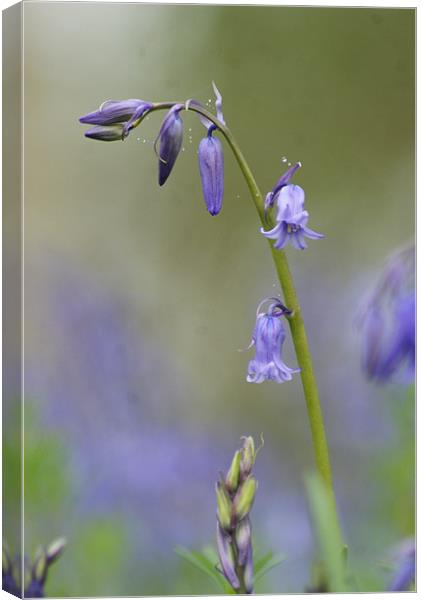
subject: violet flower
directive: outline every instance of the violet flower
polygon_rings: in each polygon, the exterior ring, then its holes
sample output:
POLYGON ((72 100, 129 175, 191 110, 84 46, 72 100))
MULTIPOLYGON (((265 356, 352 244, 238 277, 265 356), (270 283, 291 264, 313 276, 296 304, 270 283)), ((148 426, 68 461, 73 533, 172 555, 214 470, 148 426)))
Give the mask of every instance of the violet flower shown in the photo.
POLYGON ((295 248, 303 250, 307 247, 305 237, 312 239, 320 239, 324 237, 322 234, 318 233, 307 227, 309 213, 304 209, 305 195, 304 191, 300 186, 289 184, 281 187, 280 191, 276 195, 278 210, 276 219, 277 223, 273 229, 266 231, 261 227, 261 231, 266 238, 275 239, 274 248, 278 249, 282 249, 290 242, 295 248))
MULTIPOLYGON (((151 108, 152 104, 138 99, 127 99, 129 100, 117 101, 110 100, 102 103, 98 110, 89 113, 79 118, 79 122, 96 125, 108 126, 120 123, 124 123, 123 132, 123 137, 127 136, 135 121, 139 121, 145 114, 151 108)), ((101 139, 97 137, 96 139, 101 139)), ((110 141, 106 139, 105 141, 110 141)))
POLYGON ((155 149, 159 140, 160 146, 158 154, 159 158, 159 185, 161 186, 165 183, 171 172, 181 148, 183 139, 183 122, 179 114, 181 110, 186 107, 182 104, 176 104, 170 109, 162 123, 159 133, 155 142, 155 149))
POLYGON ((276 298, 270 298, 262 301, 258 306, 256 323, 252 338, 251 346, 255 344, 256 350, 256 354, 254 359, 249 362, 248 368, 247 381, 253 383, 261 383, 266 380, 273 381, 280 383, 291 380, 293 374, 299 372, 301 369, 293 369, 287 366, 283 361, 281 355, 282 346, 285 340, 285 332, 283 324, 279 317, 290 312, 276 298), (259 312, 262 305, 269 300, 273 300, 266 312, 259 312))
POLYGON ((406 384, 414 378, 415 370, 415 316, 414 263, 414 248, 409 248, 396 254, 387 264, 373 291, 360 312, 358 323, 362 331, 362 365, 367 377, 379 383, 383 383, 395 380, 406 384))
POLYGON ((204 198, 208 212, 213 216, 217 215, 221 211, 224 188, 224 156, 221 142, 210 133, 207 137, 202 139, 199 145, 198 152, 199 167, 204 198))
MULTIPOLYGON (((224 188, 224 157, 222 144, 219 139, 213 137, 213 132, 217 129, 216 125, 204 117, 200 116, 201 121, 207 129, 207 136, 201 140, 198 150, 198 157, 202 188, 206 206, 209 213, 213 216, 217 215, 221 211, 224 188)), ((212 82, 213 87, 216 98, 215 105, 218 120, 225 124, 222 108, 222 97, 214 82, 212 82)), ((189 103, 200 104, 195 101, 190 101, 189 103)))

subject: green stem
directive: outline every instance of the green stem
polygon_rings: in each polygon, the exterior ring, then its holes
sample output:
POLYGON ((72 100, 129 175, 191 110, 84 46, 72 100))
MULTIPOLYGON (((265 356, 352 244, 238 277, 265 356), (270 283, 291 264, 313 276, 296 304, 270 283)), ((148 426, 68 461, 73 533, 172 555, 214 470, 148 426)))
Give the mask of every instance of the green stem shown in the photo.
MULTIPOLYGON (((335 495, 333 486, 329 453, 325 430, 323 415, 320 403, 317 382, 315 376, 304 323, 299 302, 285 252, 274 248, 271 240, 269 240, 270 247, 277 273, 283 293, 286 306, 293 312, 288 319, 298 363, 301 370, 301 377, 306 403, 314 450, 317 469, 326 485, 332 498, 335 508, 335 495)), ((272 225, 265 215, 263 198, 259 188, 243 154, 228 127, 221 122, 211 113, 201 106, 193 105, 188 103, 186 108, 204 116, 216 125, 225 138, 232 150, 246 181, 263 227, 267 229, 272 225)), ((171 108, 176 102, 156 103, 151 110, 158 110, 171 108)))

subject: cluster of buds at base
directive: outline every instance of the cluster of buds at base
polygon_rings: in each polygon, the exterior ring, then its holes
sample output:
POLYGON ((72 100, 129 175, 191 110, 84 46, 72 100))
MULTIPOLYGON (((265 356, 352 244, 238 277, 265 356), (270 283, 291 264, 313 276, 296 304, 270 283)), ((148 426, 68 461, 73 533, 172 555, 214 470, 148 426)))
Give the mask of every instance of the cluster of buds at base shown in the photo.
POLYGON ((33 563, 25 556, 22 565, 22 559, 19 553, 12 559, 7 547, 3 543, 2 566, 2 587, 4 591, 8 592, 17 597, 44 597, 44 588, 50 566, 57 560, 64 550, 66 543, 64 537, 56 540, 46 548, 41 547, 37 550, 33 563))
POLYGON ((245 437, 242 448, 235 453, 229 470, 225 478, 222 474, 220 480, 216 485, 217 511, 217 547, 222 573, 233 589, 238 593, 253 594, 253 557, 251 531, 251 525, 249 514, 252 507, 257 487, 257 482, 251 473, 257 452, 252 437, 245 437))

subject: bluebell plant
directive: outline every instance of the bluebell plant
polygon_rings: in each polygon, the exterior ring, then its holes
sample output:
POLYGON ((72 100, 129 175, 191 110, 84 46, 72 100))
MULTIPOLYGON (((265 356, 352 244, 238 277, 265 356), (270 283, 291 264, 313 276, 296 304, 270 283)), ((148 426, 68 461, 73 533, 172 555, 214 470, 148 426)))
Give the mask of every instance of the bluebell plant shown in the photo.
POLYGON ((368 378, 378 383, 385 383, 394 381, 398 383, 408 383, 414 379, 415 371, 415 263, 414 245, 396 251, 388 260, 376 283, 361 308, 358 317, 358 324, 362 333, 362 366, 368 378))
POLYGON ((31 598, 44 597, 45 593, 45 585, 50 567, 52 566, 63 553, 66 543, 65 538, 59 538, 46 547, 40 547, 37 552, 33 561, 31 561, 25 556, 23 560, 19 552, 13 559, 6 545, 3 543, 2 566, 2 589, 18 597, 29 597, 31 598))
MULTIPOLYGON (((245 179, 260 220, 262 237, 267 239, 283 295, 277 298, 267 298, 259 304, 251 344, 257 352, 247 368, 247 381, 253 383, 271 382, 282 383, 292 380, 294 374, 300 374, 307 410, 318 476, 323 492, 317 490, 315 504, 318 508, 318 494, 323 498, 330 516, 329 520, 337 535, 331 538, 329 553, 334 566, 323 575, 324 590, 345 590, 342 569, 344 548, 337 513, 330 458, 319 394, 301 308, 287 260, 286 249, 289 244, 296 250, 304 250, 307 246, 306 239, 321 240, 324 235, 308 227, 309 214, 305 207, 305 190, 291 181, 302 165, 298 162, 288 168, 264 197, 246 160, 223 115, 221 94, 213 82, 215 97, 215 115, 195 99, 158 102, 138 100, 106 101, 99 109, 80 118, 81 123, 95 125, 84 133, 88 138, 104 141, 125 140, 147 115, 163 109, 166 113, 154 145, 158 158, 158 180, 160 187, 166 183, 180 154, 183 142, 183 113, 195 113, 207 130, 198 147, 198 167, 205 204, 210 215, 215 216, 221 213, 224 191, 224 141, 231 150, 245 179), (286 339, 285 323, 289 328, 297 359, 297 367, 288 367, 282 357, 282 349, 286 339)), ((253 439, 249 437, 235 454, 229 472, 216 484, 217 506, 217 543, 220 571, 233 592, 253 593, 254 574, 250 519, 249 515, 256 492, 256 481, 251 473, 256 454, 253 439)), ((377 287, 360 319, 364 333, 364 367, 369 376, 377 380, 388 380, 404 362, 412 373, 414 369, 414 290, 409 286, 398 285, 396 279, 403 281, 403 269, 397 264, 377 287), (383 306, 387 297, 390 306, 391 332, 387 337, 382 332, 386 317, 383 306)), ((325 532, 323 511, 320 530, 325 532)))
POLYGON ((249 515, 254 501, 257 483, 252 473, 252 469, 257 453, 253 440, 251 436, 243 438, 243 447, 235 452, 231 465, 225 477, 221 475, 216 485, 217 513, 217 546, 220 565, 223 575, 235 592, 249 594, 253 593, 253 557, 251 523, 249 515))

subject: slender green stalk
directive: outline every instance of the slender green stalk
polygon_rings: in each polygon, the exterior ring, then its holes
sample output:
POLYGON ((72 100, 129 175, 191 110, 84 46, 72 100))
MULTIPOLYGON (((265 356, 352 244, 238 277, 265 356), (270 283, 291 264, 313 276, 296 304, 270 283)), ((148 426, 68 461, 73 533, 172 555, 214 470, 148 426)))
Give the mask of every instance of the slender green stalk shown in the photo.
MULTIPOLYGON (((315 376, 304 323, 299 302, 285 252, 274 248, 273 243, 269 240, 270 247, 286 305, 293 313, 288 319, 298 363, 301 370, 301 377, 311 431, 317 469, 322 479, 325 483, 335 505, 335 495, 333 486, 329 453, 325 430, 323 415, 320 403, 317 382, 315 376)), ((262 224, 265 229, 271 228, 273 224, 270 219, 265 216, 263 197, 244 156, 230 130, 211 113, 201 106, 187 102, 186 108, 205 117, 215 124, 225 138, 232 150, 246 181, 262 224)), ((151 110, 157 110, 169 108, 176 103, 173 102, 155 104, 151 110)))

